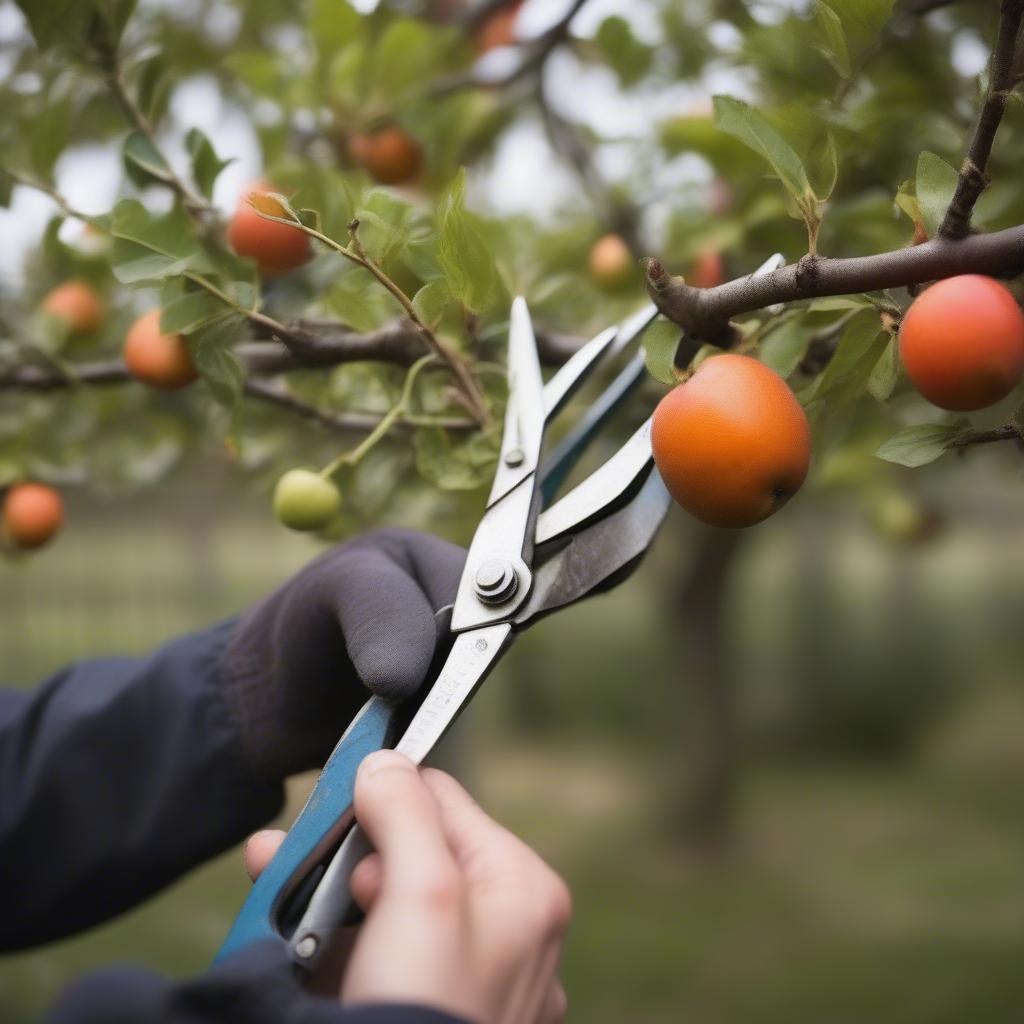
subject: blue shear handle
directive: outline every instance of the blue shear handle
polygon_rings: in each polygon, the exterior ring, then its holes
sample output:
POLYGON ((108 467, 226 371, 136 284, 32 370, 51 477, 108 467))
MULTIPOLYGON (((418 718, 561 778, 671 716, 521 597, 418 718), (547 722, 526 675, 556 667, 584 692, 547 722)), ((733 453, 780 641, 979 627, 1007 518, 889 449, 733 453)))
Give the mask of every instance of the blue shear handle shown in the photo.
POLYGON ((391 745, 394 741, 394 723, 397 705, 374 696, 364 707, 353 721, 326 763, 307 802, 270 863, 257 880, 214 961, 218 963, 239 950, 257 941, 268 938, 285 939, 274 925, 283 900, 321 859, 341 840, 343 831, 338 825, 352 807, 355 776, 360 762, 371 752, 391 745))

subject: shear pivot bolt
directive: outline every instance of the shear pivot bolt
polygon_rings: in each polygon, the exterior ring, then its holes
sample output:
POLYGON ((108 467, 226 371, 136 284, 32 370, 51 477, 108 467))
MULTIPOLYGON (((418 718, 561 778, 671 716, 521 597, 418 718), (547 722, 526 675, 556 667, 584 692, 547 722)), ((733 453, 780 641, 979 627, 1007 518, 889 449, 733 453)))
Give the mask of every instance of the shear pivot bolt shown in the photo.
POLYGON ((295 949, 296 955, 305 960, 310 958, 315 954, 318 944, 316 938, 311 935, 307 935, 296 944, 295 949))
POLYGON ((510 598, 515 592, 518 586, 518 577, 512 564, 505 559, 493 558, 482 563, 477 570, 475 578, 475 589, 480 600, 489 604, 499 604, 510 598))
POLYGON ((514 468, 522 465, 525 460, 525 454, 521 448, 514 448, 507 453, 504 460, 507 465, 514 468))

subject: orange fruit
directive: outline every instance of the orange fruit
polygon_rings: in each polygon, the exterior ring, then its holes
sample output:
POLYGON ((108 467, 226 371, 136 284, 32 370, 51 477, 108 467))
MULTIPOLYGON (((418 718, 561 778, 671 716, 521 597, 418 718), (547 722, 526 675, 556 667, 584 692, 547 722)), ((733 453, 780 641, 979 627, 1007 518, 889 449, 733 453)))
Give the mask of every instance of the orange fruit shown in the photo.
POLYGON ((694 262, 692 274, 686 278, 687 283, 699 288, 710 288, 715 287, 723 283, 725 279, 724 265, 721 256, 716 250, 707 249, 699 252, 694 262))
POLYGON ((47 543, 59 529, 63 521, 63 506, 59 494, 49 486, 36 483, 23 483, 14 486, 8 491, 3 504, 3 521, 5 532, 18 547, 25 549, 35 549, 47 543))
POLYGON ((588 267, 591 277, 600 287, 611 289, 621 286, 631 279, 636 271, 636 265, 629 247, 619 234, 609 233, 598 239, 591 247, 588 258, 588 267))
POLYGON ((499 9, 488 18, 479 29, 476 38, 476 43, 478 51, 481 55, 502 47, 514 45, 517 40, 515 26, 521 3, 513 2, 499 9))
POLYGON ((87 283, 77 280, 72 280, 58 286, 48 293, 43 300, 42 307, 45 311, 65 321, 69 332, 73 336, 87 335, 96 332, 102 326, 105 312, 104 305, 96 291, 87 283))
POLYGON ((810 430, 805 414, 784 380, 775 372, 751 357, 727 353, 706 358, 689 379, 662 398, 653 416, 652 447, 656 465, 672 497, 693 516, 713 526, 746 527, 766 519, 794 495, 806 477, 810 459, 810 430))
POLYGON ((179 334, 162 334, 160 330, 160 310, 152 310, 136 320, 127 333, 123 351, 124 360, 131 374, 141 381, 158 390, 176 390, 184 387, 196 380, 197 373, 183 336, 179 334))
POLYGON ((929 287, 915 299, 903 319, 899 334, 900 355, 909 378, 921 395, 939 407, 954 411, 974 411, 998 402, 1012 391, 1024 373, 1024 315, 1011 292, 997 280, 979 275, 963 275, 943 280, 929 287))
POLYGON ((349 139, 349 150, 354 161, 363 168, 380 183, 392 185, 407 183, 417 177, 422 167, 423 155, 421 147, 411 136, 397 126, 378 128, 372 132, 355 134, 349 139))
POLYGON ((244 190, 228 228, 227 239, 230 246, 238 255, 254 259, 264 275, 271 276, 293 270, 312 258, 308 236, 298 228, 265 219, 258 214, 247 201, 252 192, 274 192, 279 190, 264 182, 256 182, 244 190))

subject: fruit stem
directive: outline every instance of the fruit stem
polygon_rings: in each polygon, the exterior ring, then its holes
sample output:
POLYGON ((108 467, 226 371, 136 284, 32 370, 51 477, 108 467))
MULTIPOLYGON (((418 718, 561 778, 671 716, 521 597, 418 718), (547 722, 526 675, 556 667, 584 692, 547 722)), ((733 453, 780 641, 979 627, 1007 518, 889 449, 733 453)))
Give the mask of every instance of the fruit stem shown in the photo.
POLYGON ((406 375, 401 395, 398 401, 382 418, 362 442, 354 448, 341 454, 320 471, 319 475, 325 479, 329 479, 344 465, 355 465, 389 432, 392 426, 406 415, 410 403, 415 382, 421 371, 436 360, 436 355, 428 354, 412 365, 406 375))

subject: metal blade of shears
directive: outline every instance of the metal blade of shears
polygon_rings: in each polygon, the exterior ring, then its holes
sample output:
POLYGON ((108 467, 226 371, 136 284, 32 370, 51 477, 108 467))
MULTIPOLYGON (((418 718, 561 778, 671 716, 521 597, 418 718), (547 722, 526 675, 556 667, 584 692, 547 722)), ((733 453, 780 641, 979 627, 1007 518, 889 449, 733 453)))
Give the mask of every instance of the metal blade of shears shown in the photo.
POLYGON ((537 511, 536 472, 540 457, 545 421, 544 387, 530 315, 525 300, 518 296, 513 302, 510 321, 508 357, 509 394, 499 461, 487 506, 472 540, 454 606, 451 629, 457 632, 507 619, 525 598, 532 581, 529 565, 532 554, 534 525, 537 511))

